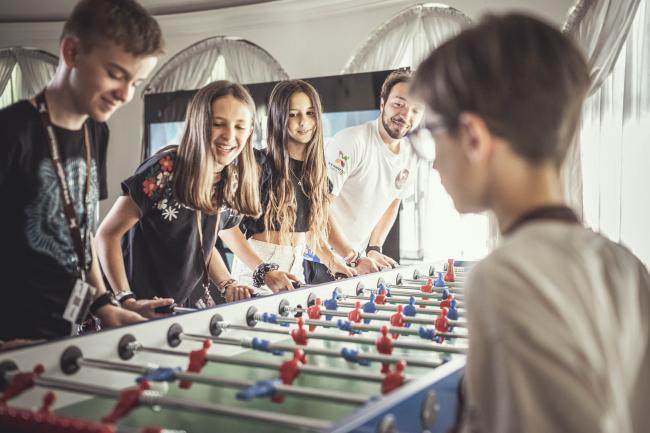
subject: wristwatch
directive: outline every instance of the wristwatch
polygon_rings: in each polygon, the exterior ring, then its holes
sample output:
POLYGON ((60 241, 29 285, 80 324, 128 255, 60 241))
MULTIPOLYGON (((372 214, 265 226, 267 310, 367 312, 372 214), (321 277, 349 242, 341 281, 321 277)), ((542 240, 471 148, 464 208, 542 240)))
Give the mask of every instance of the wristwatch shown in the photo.
POLYGON ((94 315, 96 315, 98 310, 106 305, 110 304, 118 308, 120 305, 112 292, 107 290, 104 293, 94 300, 90 307, 90 312, 94 315))
POLYGON ((118 291, 115 295, 115 299, 120 303, 118 304, 123 304, 126 300, 131 299, 135 299, 135 294, 131 291, 118 291))
POLYGON ((366 249, 366 254, 367 254, 371 251, 375 251, 381 254, 382 252, 382 247, 380 246, 374 246, 368 245, 366 249))

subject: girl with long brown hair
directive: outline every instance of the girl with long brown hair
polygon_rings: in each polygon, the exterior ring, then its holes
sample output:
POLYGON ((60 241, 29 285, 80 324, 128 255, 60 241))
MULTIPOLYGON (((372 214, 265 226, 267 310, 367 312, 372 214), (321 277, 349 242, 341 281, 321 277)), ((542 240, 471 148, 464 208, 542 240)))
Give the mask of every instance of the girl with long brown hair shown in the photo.
MULTIPOLYGON (((324 154, 322 111, 320 98, 313 86, 303 80, 291 80, 278 83, 270 95, 267 125, 268 135, 268 149, 256 153, 260 167, 260 195, 264 212, 260 217, 245 217, 242 225, 251 245, 264 262, 270 262, 275 268, 289 272, 303 281, 303 254, 307 246, 317 252, 332 273, 342 273, 349 277, 356 272, 348 267, 327 248, 329 195, 330 191, 324 154)), ((236 258, 233 264, 233 275, 238 275, 240 281, 260 286, 262 282, 255 273, 251 274, 236 258)))
MULTIPOLYGON (((107 281, 124 307, 138 312, 147 317, 157 317, 156 308, 173 303, 195 306, 211 305, 210 285, 215 284, 226 301, 249 298, 253 290, 233 280, 215 246, 218 231, 237 227, 244 215, 254 217, 261 214, 258 192, 258 177, 252 142, 255 119, 255 105, 249 93, 241 85, 227 81, 216 81, 200 89, 193 98, 188 108, 185 126, 180 145, 165 148, 141 164, 134 175, 122 183, 123 192, 97 231, 98 255, 107 281)), ((274 277, 287 280, 282 273, 274 277)))

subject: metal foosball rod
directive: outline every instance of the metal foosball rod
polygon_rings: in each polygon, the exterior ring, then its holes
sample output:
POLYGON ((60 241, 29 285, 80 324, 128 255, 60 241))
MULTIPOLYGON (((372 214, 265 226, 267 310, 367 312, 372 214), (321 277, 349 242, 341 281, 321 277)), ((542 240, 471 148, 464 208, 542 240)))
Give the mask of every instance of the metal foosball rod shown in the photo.
MULTIPOLYGON (((441 301, 416 300, 412 305, 419 307, 433 307, 431 308, 422 308, 418 309, 418 314, 436 315, 441 313, 441 309, 440 307, 441 301)), ((397 305, 387 305, 388 303, 393 304, 411 304, 410 298, 391 296, 385 298, 385 304, 376 304, 375 308, 379 311, 389 311, 393 312, 397 311, 397 305)), ((358 301, 369 301, 374 300, 369 296, 339 295, 339 299, 358 301)), ((355 308, 355 302, 338 301, 338 305, 342 307, 351 308, 355 308)), ((455 308, 460 314, 465 312, 464 308, 455 308)), ((462 305, 459 301, 456 305, 462 305)))
POLYGON ((425 293, 432 297, 434 297, 445 292, 453 294, 456 296, 464 297, 464 291, 462 286, 451 286, 447 283, 438 286, 429 284, 430 281, 417 284, 404 283, 398 276, 394 284, 381 281, 378 283, 376 288, 366 288, 366 291, 375 293, 379 291, 379 289, 383 287, 388 289, 392 293, 398 293, 402 291, 409 292, 425 293), (427 290, 423 290, 426 286, 427 290))
MULTIPOLYGON (((86 367, 137 374, 141 376, 152 376, 159 372, 169 376, 173 376, 173 380, 186 381, 202 384, 240 389, 245 389, 255 385, 255 381, 251 380, 222 378, 190 372, 177 371, 170 368, 161 368, 156 365, 140 365, 128 363, 85 358, 79 358, 76 362, 79 367, 86 367)), ((361 405, 368 402, 371 396, 346 392, 341 392, 333 390, 280 384, 276 384, 275 389, 283 394, 306 398, 356 405, 361 405)))
MULTIPOLYGON (((306 374, 339 378, 365 381, 369 382, 382 383, 384 379, 382 374, 362 372, 357 370, 352 371, 323 367, 318 367, 307 365, 301 365, 299 368, 301 374, 306 374)), ((221 363, 239 366, 278 370, 282 364, 277 362, 247 359, 237 358, 237 359, 222 355, 208 354, 205 359, 210 362, 221 363)), ((126 349, 133 353, 144 352, 183 357, 188 357, 191 353, 187 352, 145 346, 135 340, 126 344, 126 349)))
MULTIPOLYGON (((376 345, 376 339, 359 336, 339 335, 335 334, 310 332, 307 337, 310 339, 316 339, 329 341, 346 342, 354 343, 362 345, 376 345)), ((248 326, 238 325, 234 325, 224 321, 220 321, 215 324, 217 328, 223 331, 230 329, 243 331, 265 333, 279 334, 289 336, 291 336, 291 330, 284 327, 280 328, 258 327, 252 328, 248 326)), ((437 345, 433 347, 429 344, 407 342, 402 340, 397 340, 393 342, 393 347, 403 349, 431 351, 436 347, 440 347, 440 353, 447 346, 437 345)), ((452 338, 454 334, 436 332, 440 337, 452 338)))
MULTIPOLYGON (((349 320, 336 322, 325 320, 317 320, 309 319, 304 321, 304 325, 319 326, 326 328, 338 328, 347 331, 374 332, 382 332, 383 327, 358 323, 351 323, 349 320)), ((464 347, 460 347, 431 343, 426 344, 411 342, 403 342, 402 348, 406 348, 418 350, 427 350, 439 352, 465 354, 468 348, 464 347)), ((256 312, 253 315, 254 320, 270 323, 280 324, 295 324, 298 319, 273 315, 272 320, 263 313, 256 312)), ((412 335, 420 335, 423 328, 417 329, 402 327, 386 327, 389 334, 412 335)), ((435 337, 436 330, 425 330, 431 332, 432 338, 435 337)), ((454 333, 450 338, 456 337, 454 333)), ((450 326, 454 321, 449 321, 450 326)))
MULTIPOLYGON (((356 353, 354 358, 360 361, 377 362, 396 364, 401 361, 405 361, 407 365, 426 368, 437 368, 445 362, 440 361, 429 361, 411 357, 401 357, 390 355, 366 353, 356 353)), ((265 346, 265 351, 293 351, 300 348, 305 354, 338 358, 342 357, 341 350, 307 347, 309 346, 298 346, 294 344, 275 343, 271 343, 265 346)), ((224 337, 217 337, 209 335, 182 333, 178 338, 196 341, 202 341, 209 339, 216 343, 231 345, 251 349, 255 349, 254 339, 244 339, 224 337)))
MULTIPOLYGON (((288 414, 271 412, 225 405, 180 399, 166 396, 157 391, 149 390, 143 390, 137 401, 138 405, 171 409, 185 410, 193 412, 221 415, 276 424, 294 428, 308 429, 314 431, 322 430, 331 426, 331 422, 324 420, 311 418, 288 414)), ((40 387, 113 399, 120 399, 123 391, 106 387, 75 382, 51 377, 41 376, 34 378, 34 384, 40 387)))
POLYGON ((437 287, 428 284, 416 285, 406 285, 402 283, 390 284, 385 283, 383 280, 380 280, 375 288, 368 288, 362 285, 356 289, 358 295, 365 292, 369 293, 380 294, 382 289, 386 291, 385 295, 398 296, 409 296, 429 298, 434 299, 438 296, 446 294, 452 294, 459 300, 464 299, 464 291, 460 288, 454 288, 446 285, 437 287))
MULTIPOLYGON (((429 318, 408 317, 408 316, 403 318, 404 322, 407 323, 425 325, 433 325, 433 321, 429 318)), ((381 321, 390 321, 391 317, 387 315, 376 314, 360 313, 360 317, 361 319, 381 321)), ((322 309, 321 313, 327 316, 344 317, 348 317, 348 313, 342 311, 322 309)), ((298 313, 307 313, 307 309, 299 307, 287 307, 289 312, 298 313)), ((401 333, 393 330, 400 329, 402 328, 392 328, 389 332, 401 333)), ((461 327, 461 325, 452 324, 450 320, 450 326, 457 326, 461 327)), ((459 324, 464 322, 455 322, 459 324)), ((416 330, 413 334, 417 334, 416 330)), ((321 324, 316 326, 322 326, 321 324)))
MULTIPOLYGON (((43 365, 37 365, 32 372, 21 372, 13 361, 3 361, 0 365, 0 386, 4 393, 0 395, 2 402, 1 407, 5 407, 8 399, 14 398, 36 386, 44 388, 118 400, 110 414, 101 419, 101 428, 97 430, 98 423, 84 420, 66 419, 54 423, 56 429, 48 428, 44 431, 99 431, 113 431, 112 427, 135 408, 142 406, 178 409, 203 413, 232 416, 239 418, 271 423, 289 427, 318 431, 331 426, 329 421, 293 415, 193 401, 164 396, 161 392, 150 389, 149 381, 144 381, 137 387, 117 389, 45 376, 43 365)), ((81 351, 75 346, 70 346, 61 357, 61 367, 64 373, 71 374, 80 368, 75 361, 81 357, 81 351)), ((44 398, 44 406, 32 420, 39 421, 52 417, 50 410, 55 398, 51 395, 44 398)), ((154 428, 153 431, 173 433, 173 431, 154 428)), ((151 429, 131 429, 135 432, 152 431, 151 429)), ((26 417, 34 413, 25 413, 26 417)), ((126 430, 119 427, 119 431, 126 430)), ((47 426, 46 422, 41 424, 47 426)))

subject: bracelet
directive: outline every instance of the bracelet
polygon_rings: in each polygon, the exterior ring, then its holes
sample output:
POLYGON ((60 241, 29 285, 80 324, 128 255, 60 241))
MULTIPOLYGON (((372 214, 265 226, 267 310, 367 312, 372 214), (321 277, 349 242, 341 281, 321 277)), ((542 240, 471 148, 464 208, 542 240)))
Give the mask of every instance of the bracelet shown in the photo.
POLYGON ((276 271, 279 269, 279 265, 275 263, 261 263, 256 269, 253 273, 253 286, 258 288, 264 285, 266 274, 269 272, 276 271))
POLYGON ((120 291, 115 294, 115 299, 121 304, 130 299, 135 299, 135 294, 131 291, 120 291))
POLYGON ((368 245, 366 249, 366 254, 367 254, 371 251, 375 251, 381 254, 382 252, 382 247, 380 246, 374 246, 368 245))
POLYGON ((218 290, 221 295, 224 296, 227 288, 229 286, 238 284, 236 280, 232 278, 223 281, 218 284, 217 287, 218 290))
POLYGON ((361 253, 354 251, 353 253, 348 255, 349 256, 344 257, 344 259, 347 265, 351 267, 356 267, 358 263, 361 258, 361 253))
POLYGON ((109 304, 118 307, 120 306, 116 299, 111 291, 106 291, 96 299, 93 302, 90 307, 90 312, 94 315, 96 315, 97 311, 101 308, 109 304))

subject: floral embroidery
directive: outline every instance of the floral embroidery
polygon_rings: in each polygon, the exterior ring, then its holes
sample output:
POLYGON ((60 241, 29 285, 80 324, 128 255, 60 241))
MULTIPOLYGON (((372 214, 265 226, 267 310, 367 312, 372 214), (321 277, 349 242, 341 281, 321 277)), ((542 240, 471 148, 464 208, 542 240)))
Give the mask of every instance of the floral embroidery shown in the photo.
POLYGON ((168 155, 159 161, 159 163, 164 172, 171 173, 173 168, 173 162, 172 157, 168 155))
POLYGON ((159 210, 163 219, 170 222, 178 219, 181 209, 185 207, 173 199, 173 192, 172 183, 174 162, 177 155, 167 155, 158 161, 158 164, 153 164, 145 173, 143 184, 143 190, 147 197, 153 201, 153 208, 159 210))
POLYGON ((176 219, 177 219, 179 210, 176 206, 169 206, 171 207, 166 207, 162 212, 163 217, 165 220, 172 221, 176 219))

